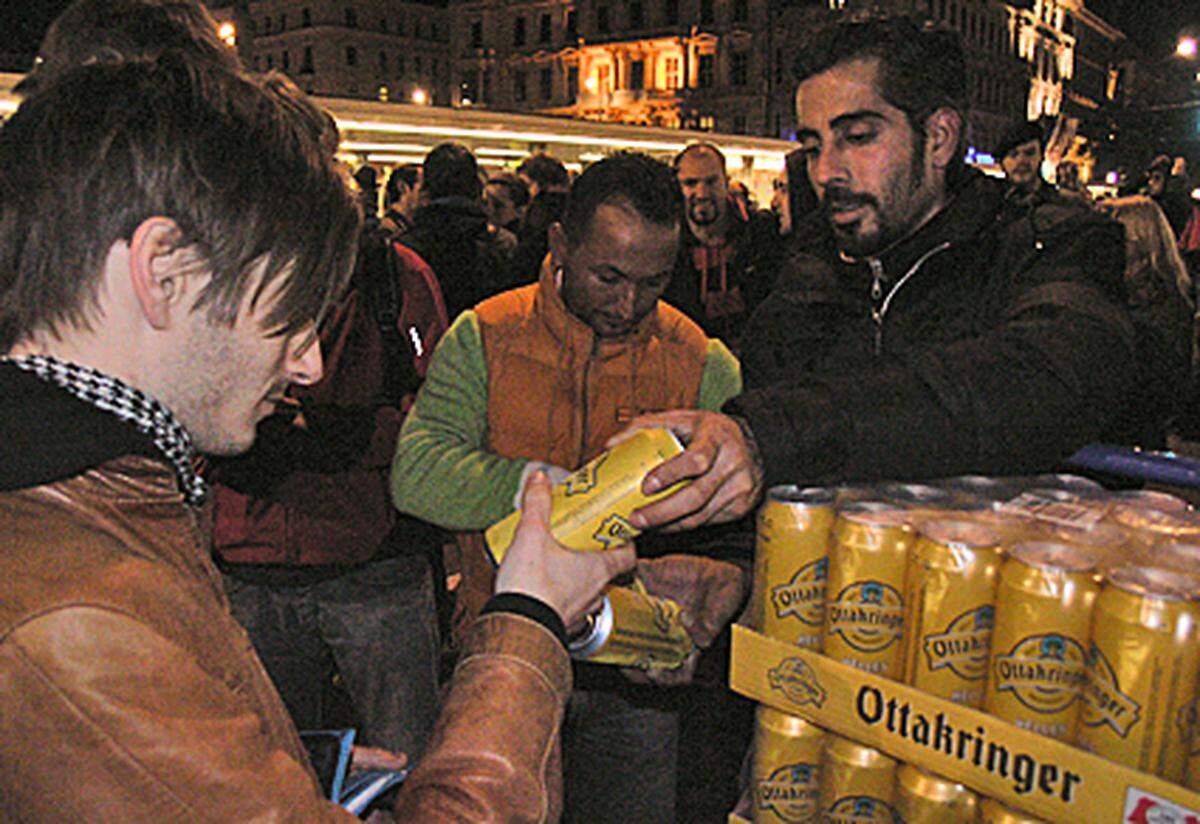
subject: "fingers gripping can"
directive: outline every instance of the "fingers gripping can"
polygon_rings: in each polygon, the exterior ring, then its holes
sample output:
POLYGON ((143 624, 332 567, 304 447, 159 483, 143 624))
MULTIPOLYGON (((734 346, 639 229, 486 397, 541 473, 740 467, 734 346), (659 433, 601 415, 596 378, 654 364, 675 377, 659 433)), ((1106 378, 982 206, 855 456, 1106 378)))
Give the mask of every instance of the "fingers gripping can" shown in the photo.
POLYGON ((958 824, 975 820, 978 801, 974 793, 961 784, 925 771, 909 764, 904 764, 897 769, 896 778, 895 810, 900 820, 907 824, 958 824))
POLYGON ((901 821, 894 808, 896 761, 879 751, 827 732, 820 784, 820 802, 823 822, 870 822, 874 824, 897 824, 901 821))
POLYGON ((845 507, 835 522, 831 544, 822 643, 826 655, 866 671, 894 679, 902 678, 904 660, 903 629, 905 605, 903 598, 907 555, 915 535, 905 522, 905 512, 884 504, 861 502, 845 507))
POLYGON ((752 609, 752 621, 766 636, 820 650, 828 561, 828 546, 835 515, 833 490, 782 486, 770 490, 758 516, 754 591, 755 599, 752 609))
POLYGON ((1189 716, 1200 678, 1200 650, 1197 640, 1200 606, 1197 602, 1198 580, 1189 576, 1150 567, 1125 566, 1111 571, 1096 602, 1077 744, 1107 758, 1178 783, 1185 775, 1191 734, 1189 716))
MULTIPOLYGON (((685 484, 680 482, 647 497, 640 488, 647 474, 661 463, 682 453, 684 448, 670 431, 656 428, 638 431, 628 439, 598 456, 555 486, 552 492, 551 532, 560 543, 574 550, 606 550, 629 542, 641 533, 627 521, 633 511, 671 494, 685 484)), ((518 510, 490 527, 485 532, 486 544, 494 562, 500 564, 512 541, 521 516, 518 510)))
POLYGON ((659 598, 630 587, 611 586, 606 590, 601 610, 589 619, 589 624, 583 633, 571 639, 568 644, 571 656, 579 660, 645 669, 672 669, 681 665, 694 648, 690 637, 680 621, 680 606, 669 599, 659 598))
POLYGON ((955 519, 924 522, 909 555, 905 594, 906 620, 904 631, 906 642, 904 681, 934 695, 977 708, 983 701, 992 629, 994 622, 994 604, 1001 560, 998 535, 980 524, 955 519))
POLYGON ((1086 678, 1086 653, 1090 636, 1091 614, 1099 586, 1095 576, 1095 558, 1082 548, 1047 542, 1017 544, 1001 567, 990 663, 984 709, 1021 727, 1062 741, 1074 739, 1079 704, 1078 697, 1086 678))
POLYGON ((824 731, 803 719, 760 705, 756 711, 756 723, 752 764, 752 781, 754 801, 753 820, 758 824, 796 824, 818 820, 819 778, 825 739, 824 731))

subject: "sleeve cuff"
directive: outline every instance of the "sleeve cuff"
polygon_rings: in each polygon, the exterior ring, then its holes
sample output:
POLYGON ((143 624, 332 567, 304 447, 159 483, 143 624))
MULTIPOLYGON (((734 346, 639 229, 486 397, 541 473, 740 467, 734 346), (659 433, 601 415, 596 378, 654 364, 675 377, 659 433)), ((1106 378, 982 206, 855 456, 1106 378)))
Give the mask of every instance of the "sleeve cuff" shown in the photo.
POLYGON ((538 622, 551 632, 565 648, 567 644, 566 629, 562 619, 554 609, 545 603, 531 596, 519 593, 501 593, 492 596, 482 609, 481 615, 498 612, 514 613, 538 622))

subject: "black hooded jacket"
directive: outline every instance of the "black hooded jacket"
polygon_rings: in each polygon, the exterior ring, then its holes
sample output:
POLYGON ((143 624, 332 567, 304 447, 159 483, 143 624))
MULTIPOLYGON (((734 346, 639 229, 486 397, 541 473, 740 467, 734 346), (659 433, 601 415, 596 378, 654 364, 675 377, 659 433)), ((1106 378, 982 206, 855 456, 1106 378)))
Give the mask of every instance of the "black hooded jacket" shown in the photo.
POLYGON ((970 171, 946 207, 912 236, 875 258, 853 261, 840 257, 824 215, 814 214, 797 228, 775 292, 755 312, 743 340, 744 394, 730 402, 726 411, 745 417, 759 444, 769 483, 813 483, 939 477, 963 473, 1012 474, 1050 469, 1084 443, 1121 437, 1113 429, 1126 414, 1139 373, 1136 333, 1125 303, 1123 284, 1124 244, 1119 224, 1065 200, 1018 212, 1004 208, 1004 183, 970 171))
POLYGON ((441 286, 449 318, 452 322, 461 312, 472 307, 485 298, 509 288, 507 256, 502 245, 492 233, 482 203, 465 197, 445 197, 425 203, 415 212, 411 228, 397 239, 416 252, 432 269, 441 286))

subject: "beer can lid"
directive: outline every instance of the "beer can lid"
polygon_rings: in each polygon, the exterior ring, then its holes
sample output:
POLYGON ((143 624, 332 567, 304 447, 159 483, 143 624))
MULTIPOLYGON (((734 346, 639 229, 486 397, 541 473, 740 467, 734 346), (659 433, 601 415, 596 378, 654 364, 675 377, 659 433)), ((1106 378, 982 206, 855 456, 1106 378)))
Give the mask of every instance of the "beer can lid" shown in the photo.
POLYGON ((1113 518, 1119 522, 1133 528, 1161 535, 1200 535, 1200 514, 1193 510, 1170 511, 1152 508, 1130 503, 1121 503, 1114 507, 1113 518))
POLYGON ((1097 559, 1094 554, 1080 547, 1054 542, 1035 541, 1022 543, 1015 546, 1008 552, 1011 558, 1026 565, 1043 569, 1074 573, 1091 572, 1097 567, 1097 559))
POLYGON ((1144 597, 1162 600, 1194 600, 1200 598, 1200 578, 1176 571, 1148 566, 1127 565, 1112 570, 1107 577, 1108 583, 1121 590, 1144 597))
POLYGON ((1031 480, 1031 486, 1049 488, 1055 488, 1089 497, 1093 497, 1097 495, 1108 495, 1103 486, 1095 481, 1078 475, 1067 473, 1054 473, 1034 476, 1031 480))
POLYGON ((588 617, 588 628, 578 636, 568 640, 568 649, 571 656, 578 659, 586 659, 597 653, 611 634, 614 620, 613 608, 609 597, 605 595, 600 611, 588 617))
POLYGON ((906 506, 948 506, 952 499, 950 493, 943 489, 926 484, 914 483, 886 483, 879 488, 881 495, 891 502, 906 506))
POLYGON ((927 771, 906 762, 898 768, 896 775, 898 784, 905 788, 912 794, 933 800, 951 801, 964 794, 969 792, 962 784, 927 771))
POLYGON ((1080 499, 1077 493, 1069 490, 1046 486, 1032 488, 1028 490, 1029 494, 1036 495, 1042 498, 1049 500, 1067 503, 1076 502, 1080 499))
POLYGON ((1198 572, 1200 572, 1200 544, 1180 541, 1167 541, 1156 546, 1153 551, 1156 556, 1161 556, 1193 565, 1198 572))
POLYGON ((1053 529, 1052 535, 1056 541, 1088 547, 1105 548, 1117 547, 1125 543, 1128 539, 1128 534, 1116 525, 1105 523, 1097 523, 1087 528, 1078 528, 1066 526, 1058 526, 1053 529))
POLYGON ((844 737, 832 734, 828 734, 826 741, 826 748, 829 755, 843 762, 851 763, 863 767, 895 765, 896 760, 878 750, 844 737))
POLYGON ((875 500, 864 500, 850 503, 839 510, 839 516, 852 522, 885 527, 907 527, 908 517, 905 510, 890 502, 875 500))
POLYGON ((959 546, 971 548, 995 547, 1000 541, 998 534, 984 524, 973 521, 953 519, 933 519, 921 522, 918 526, 918 533, 928 539, 943 546, 959 546))
POLYGON ((836 498, 835 490, 823 487, 802 487, 792 484, 773 486, 767 493, 770 500, 793 505, 822 506, 831 506, 836 498))
POLYGON ((779 731, 789 735, 801 735, 814 729, 818 729, 815 725, 805 719, 759 703, 756 709, 757 719, 760 726, 770 729, 779 731))
POLYGON ((1154 490, 1123 490, 1112 494, 1112 498, 1120 504, 1132 507, 1150 509, 1168 512, 1182 512, 1190 509, 1189 504, 1184 500, 1168 493, 1154 490))

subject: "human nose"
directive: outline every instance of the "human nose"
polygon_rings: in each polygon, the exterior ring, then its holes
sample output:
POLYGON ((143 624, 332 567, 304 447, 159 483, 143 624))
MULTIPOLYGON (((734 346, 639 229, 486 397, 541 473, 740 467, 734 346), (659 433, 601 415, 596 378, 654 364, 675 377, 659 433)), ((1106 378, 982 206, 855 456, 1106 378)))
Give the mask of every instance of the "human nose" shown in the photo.
POLYGON ((831 183, 844 181, 847 175, 842 155, 834 146, 824 146, 814 150, 809 156, 809 175, 812 182, 823 189, 831 183))
POLYGON ((631 283, 625 283, 618 288, 614 304, 615 312, 622 320, 629 320, 633 318, 634 314, 637 295, 637 286, 631 283))
POLYGON ((292 350, 287 367, 287 372, 290 382, 301 385, 309 385, 318 382, 323 374, 323 362, 319 338, 313 333, 306 337, 297 349, 292 350))

